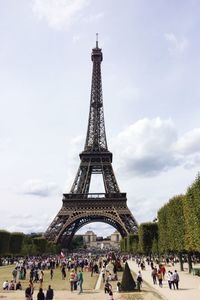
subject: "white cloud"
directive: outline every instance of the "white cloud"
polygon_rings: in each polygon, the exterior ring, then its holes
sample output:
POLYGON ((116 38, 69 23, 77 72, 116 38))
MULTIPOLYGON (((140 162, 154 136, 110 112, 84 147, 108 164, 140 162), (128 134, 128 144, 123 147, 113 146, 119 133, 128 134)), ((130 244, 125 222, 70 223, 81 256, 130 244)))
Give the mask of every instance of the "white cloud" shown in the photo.
POLYGON ((164 35, 166 40, 169 44, 168 49, 170 54, 173 55, 183 54, 188 47, 189 45, 189 41, 184 37, 179 37, 179 38, 173 33, 167 33, 164 35))
POLYGON ((184 134, 177 142, 175 146, 175 150, 182 154, 186 154, 196 153, 200 153, 200 128, 194 128, 194 129, 184 134))
POLYGON ((155 175, 159 172, 167 169, 172 166, 177 165, 176 159, 170 149, 171 145, 176 142, 177 136, 172 120, 162 120, 159 118, 152 119, 152 120, 145 118, 131 125, 120 133, 115 140, 114 144, 119 156, 120 167, 137 175, 147 176, 151 175, 155 175))
POLYGON ((88 2, 88 0, 33 0, 33 4, 32 7, 33 11, 37 17, 41 20, 44 19, 50 27, 57 29, 61 29, 63 28, 68 29, 76 20, 80 18, 80 12, 84 9, 88 2))
POLYGON ((17 219, 17 215, 13 215, 8 212, 7 212, 6 216, 6 220, 4 220, 5 226, 6 229, 12 232, 22 232, 26 234, 29 233, 34 233, 43 232, 46 230, 47 226, 52 220, 45 214, 31 215, 32 214, 27 215, 19 214, 18 218, 17 219), (14 222, 12 221, 14 218, 14 222))
POLYGON ((80 229, 76 234, 83 234, 87 232, 85 231, 89 231, 93 230, 92 231, 99 236, 107 237, 108 236, 112 234, 115 230, 115 228, 108 224, 101 222, 93 222, 91 223, 86 225, 81 228, 80 229))
POLYGON ((46 197, 51 195, 58 191, 59 189, 56 183, 52 182, 46 183, 41 180, 35 179, 29 179, 31 180, 27 180, 23 185, 23 186, 22 190, 24 194, 33 195, 42 197, 46 197))
POLYGON ((158 117, 154 119, 142 119, 131 125, 118 134, 118 135, 113 141, 113 149, 117 149, 115 154, 119 163, 119 169, 121 169, 121 173, 130 173, 136 176, 155 176, 162 172, 181 165, 187 168, 191 168, 200 162, 200 128, 195 129, 187 133, 182 137, 178 138, 177 132, 172 120, 163 120, 158 117))

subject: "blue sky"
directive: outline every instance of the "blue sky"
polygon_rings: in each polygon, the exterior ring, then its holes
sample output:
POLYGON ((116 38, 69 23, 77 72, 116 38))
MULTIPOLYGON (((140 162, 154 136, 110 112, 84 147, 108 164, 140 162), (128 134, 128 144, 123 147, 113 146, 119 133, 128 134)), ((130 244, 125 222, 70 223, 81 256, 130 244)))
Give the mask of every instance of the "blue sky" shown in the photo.
MULTIPOLYGON (((95 34, 99 31, 99 44, 103 51, 102 77, 106 129, 109 149, 114 154, 113 165, 121 191, 127 192, 129 207, 138 222, 151 221, 156 215, 157 210, 174 195, 185 192, 187 188, 193 181, 200 167, 200 126, 199 122, 200 102, 200 50, 199 22, 200 6, 199 1, 169 0, 136 1, 100 0, 29 0, 2 0, 0 4, 0 42, 0 174, 1 218, 0 227, 13 231, 33 232, 45 230, 61 207, 62 192, 69 192, 79 164, 79 154, 83 149, 87 126, 91 81, 92 64, 90 58, 91 50, 95 43, 95 34)), ((107 235, 114 230, 102 223, 100 231, 107 235)), ((82 228, 83 233, 89 228, 98 232, 99 224, 91 224, 82 228)), ((101 187, 97 179, 93 185, 97 189, 101 187)))

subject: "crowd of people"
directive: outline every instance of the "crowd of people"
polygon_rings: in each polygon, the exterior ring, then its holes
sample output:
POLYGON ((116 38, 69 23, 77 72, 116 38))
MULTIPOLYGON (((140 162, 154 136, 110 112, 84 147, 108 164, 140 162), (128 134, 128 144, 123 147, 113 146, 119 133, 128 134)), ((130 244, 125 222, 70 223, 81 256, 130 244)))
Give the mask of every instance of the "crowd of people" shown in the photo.
MULTIPOLYGON (((163 280, 166 280, 168 283, 169 289, 179 289, 179 275, 176 269, 172 272, 170 269, 166 274, 166 269, 165 264, 169 266, 169 262, 172 267, 173 267, 175 263, 175 258, 172 259, 174 260, 169 260, 168 257, 164 263, 164 264, 159 264, 159 261, 155 260, 155 265, 152 259, 151 261, 149 258, 146 258, 146 262, 151 268, 151 274, 154 286, 155 284, 159 284, 160 287, 163 287, 163 280), (158 267, 155 266, 158 265, 158 267)), ((136 262, 141 269, 141 270, 145 270, 145 263, 144 259, 140 259, 138 258, 137 257, 136 262)), ((138 274, 137 280, 138 282, 139 273, 141 274, 140 270, 138 274)))
MULTIPOLYGON (((103 264, 103 261, 97 257, 86 256, 78 255, 67 257, 63 255, 57 255, 59 256, 43 257, 37 257, 17 258, 12 260, 13 265, 14 263, 14 268, 11 275, 13 279, 9 281, 7 280, 4 281, 2 286, 3 290, 23 290, 22 285, 20 280, 29 280, 29 286, 25 290, 25 295, 27 299, 31 299, 34 292, 34 285, 39 283, 39 292, 38 299, 43 299, 43 293, 44 295, 43 286, 44 274, 48 271, 50 275, 50 281, 53 282, 54 273, 55 269, 60 269, 61 273, 61 279, 69 281, 70 290, 73 291, 79 290, 79 294, 83 292, 83 272, 90 272, 92 277, 94 273, 99 274, 103 264)), ((54 299, 52 298, 47 298, 49 291, 53 291, 49 284, 49 288, 46 293, 45 299, 54 299)), ((10 265, 12 261, 8 261, 10 265)))
POLYGON ((157 261, 153 261, 148 258, 134 257, 118 257, 118 265, 115 263, 111 264, 112 258, 108 256, 101 257, 97 257, 77 255, 67 257, 59 255, 58 256, 44 257, 36 257, 18 258, 14 260, 13 259, 14 267, 11 274, 12 279, 10 281, 6 280, 2 283, 3 290, 24 290, 26 300, 32 300, 35 289, 35 284, 39 283, 38 287, 37 300, 48 300, 53 299, 54 295, 53 289, 49 283, 53 283, 54 273, 55 269, 60 269, 60 279, 68 281, 70 292, 77 291, 82 294, 83 290, 83 282, 84 272, 90 272, 91 278, 95 273, 99 274, 104 284, 104 292, 109 294, 109 300, 113 300, 113 292, 112 281, 118 281, 115 285, 117 287, 117 291, 121 291, 121 283, 118 277, 118 269, 120 269, 120 264, 124 262, 128 259, 134 259, 140 268, 136 278, 137 289, 141 290, 143 280, 142 277, 142 273, 146 268, 147 263, 151 269, 151 273, 153 284, 158 284, 161 288, 163 285, 163 279, 168 283, 169 289, 179 289, 179 275, 177 270, 166 272, 165 264, 157 264, 157 261), (48 289, 44 292, 43 287, 44 274, 49 273, 50 282, 48 282, 48 289), (29 286, 23 288, 21 283, 25 279, 29 281, 29 286))

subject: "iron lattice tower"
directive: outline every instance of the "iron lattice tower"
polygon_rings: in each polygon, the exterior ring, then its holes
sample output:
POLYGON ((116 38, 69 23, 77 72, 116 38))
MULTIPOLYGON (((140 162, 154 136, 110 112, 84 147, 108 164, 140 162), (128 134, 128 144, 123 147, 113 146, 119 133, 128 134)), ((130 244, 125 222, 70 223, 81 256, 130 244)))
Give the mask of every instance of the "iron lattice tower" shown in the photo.
POLYGON ((103 222, 111 225, 118 230, 123 237, 131 233, 135 234, 137 231, 137 223, 127 206, 127 202, 126 193, 121 193, 118 185, 115 176, 112 166, 112 153, 108 150, 106 137, 104 117, 101 72, 101 63, 103 59, 102 50, 99 48, 97 39, 96 47, 92 49, 91 59, 93 63, 92 80, 89 115, 88 126, 85 144, 84 151, 80 153, 80 165, 71 189, 69 194, 63 194, 63 204, 58 214, 48 228, 45 234, 46 238, 55 242, 61 242, 66 249, 77 230, 88 223, 95 222, 103 222), (102 174, 105 191, 105 193, 89 193, 89 190, 92 174, 102 174))

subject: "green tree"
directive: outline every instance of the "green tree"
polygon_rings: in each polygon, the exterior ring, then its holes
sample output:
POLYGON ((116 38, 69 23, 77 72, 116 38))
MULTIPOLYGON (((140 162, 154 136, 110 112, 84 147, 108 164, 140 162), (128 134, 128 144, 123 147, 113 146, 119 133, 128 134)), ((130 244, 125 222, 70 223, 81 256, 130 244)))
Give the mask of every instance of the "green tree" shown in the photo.
POLYGON ((33 243, 35 244, 37 250, 37 254, 41 255, 46 254, 47 246, 47 240, 42 236, 38 237, 34 237, 33 239, 33 243))
POLYGON ((125 252, 125 240, 123 237, 120 241, 120 248, 122 252, 125 252))
POLYGON ((140 251, 146 255, 148 255, 151 257, 152 252, 152 248, 154 240, 158 241, 158 224, 149 222, 150 223, 143 223, 139 225, 138 233, 139 237, 139 247, 140 251))
POLYGON ((139 238, 138 235, 130 234, 129 240, 130 242, 130 250, 133 254, 137 254, 138 253, 139 245, 138 246, 139 242, 139 238))
POLYGON ((169 213, 168 212, 168 207, 166 203, 158 212, 158 230, 159 234, 158 243, 159 251, 164 254, 169 252, 170 242, 171 240, 169 234, 169 229, 170 223, 169 225, 168 217, 169 213))
POLYGON ((8 254, 9 252, 9 246, 10 236, 10 232, 9 232, 5 230, 0 230, 0 254, 3 255, 8 254))
POLYGON ((73 250, 83 248, 83 236, 81 235, 75 235, 72 240, 69 246, 69 250, 73 250))
POLYGON ((22 246, 22 250, 21 251, 22 255, 27 256, 37 255, 37 248, 35 244, 33 242, 33 238, 31 236, 27 235, 25 235, 24 238, 22 246))
POLYGON ((179 258, 181 270, 183 270, 182 253, 186 252, 185 251, 185 221, 183 209, 185 196, 183 195, 177 195, 170 199, 168 205, 168 213, 169 231, 168 233, 170 237, 170 243, 169 247, 170 251, 177 253, 179 256, 179 258))
POLYGON ((200 229, 200 174, 198 174, 194 182, 188 189, 186 195, 186 200, 184 203, 184 210, 186 225, 186 241, 187 239, 186 247, 188 251, 200 252, 200 233, 199 235, 200 229))
POLYGON ((9 252, 14 255, 19 254, 21 254, 22 246, 23 244, 24 234, 19 232, 15 232, 10 234, 9 247, 9 252))

